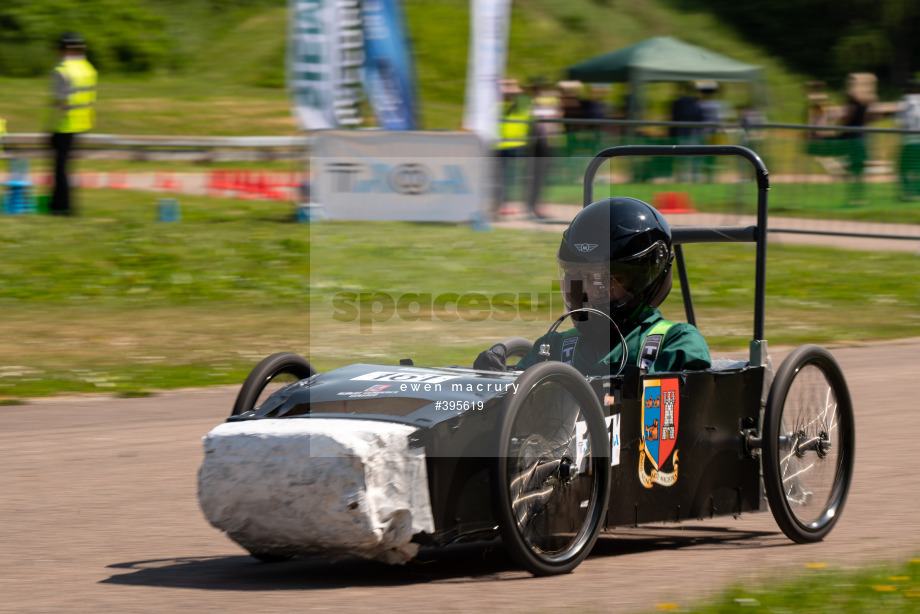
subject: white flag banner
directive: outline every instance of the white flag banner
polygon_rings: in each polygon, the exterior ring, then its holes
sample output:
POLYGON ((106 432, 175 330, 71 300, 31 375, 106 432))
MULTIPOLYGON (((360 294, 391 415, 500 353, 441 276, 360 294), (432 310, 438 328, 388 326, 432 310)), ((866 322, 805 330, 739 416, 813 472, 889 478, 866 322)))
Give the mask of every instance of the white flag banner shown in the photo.
POLYGON ((471 0, 470 43, 463 127, 478 134, 486 144, 490 144, 498 139, 498 109, 501 98, 499 91, 499 80, 503 78, 505 70, 510 22, 511 0, 471 0))
POLYGON ((320 130, 361 123, 359 104, 361 96, 360 71, 364 61, 359 0, 289 0, 289 26, 287 58, 287 83, 291 94, 294 113, 301 128, 307 130, 320 130))

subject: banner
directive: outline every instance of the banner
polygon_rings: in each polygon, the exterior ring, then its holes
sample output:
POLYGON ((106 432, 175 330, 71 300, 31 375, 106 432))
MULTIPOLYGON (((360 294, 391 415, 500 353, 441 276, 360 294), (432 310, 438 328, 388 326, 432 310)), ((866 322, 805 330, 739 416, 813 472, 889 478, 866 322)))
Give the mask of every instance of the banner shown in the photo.
POLYGON ((311 196, 315 204, 322 205, 325 215, 331 219, 457 222, 476 220, 487 201, 487 174, 486 161, 480 139, 474 134, 462 132, 378 131, 322 131, 316 135, 315 157, 311 158, 312 186, 311 196))
POLYGON ((363 0, 362 7, 365 58, 364 71, 364 85, 366 94, 380 127, 386 130, 412 130, 417 128, 416 102, 413 61, 404 25, 404 18, 398 0, 363 0))
POLYGON ((463 127, 479 135, 489 145, 498 139, 498 110, 501 99, 498 86, 499 80, 503 78, 505 69, 510 21, 510 0, 471 0, 470 43, 463 127))
POLYGON ((359 105, 361 99, 360 74, 364 61, 363 38, 358 0, 289 0, 289 26, 287 58, 287 83, 291 93, 294 113, 301 128, 305 130, 319 130, 360 124, 362 120, 359 105))

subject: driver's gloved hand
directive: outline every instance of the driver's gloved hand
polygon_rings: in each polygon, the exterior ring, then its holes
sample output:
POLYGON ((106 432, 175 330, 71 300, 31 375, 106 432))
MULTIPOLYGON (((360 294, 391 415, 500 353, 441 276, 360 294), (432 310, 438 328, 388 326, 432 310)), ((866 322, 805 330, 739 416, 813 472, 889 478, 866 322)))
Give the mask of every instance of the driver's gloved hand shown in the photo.
POLYGON ((506 347, 502 344, 496 344, 489 349, 482 352, 478 355, 472 367, 478 370, 501 371, 506 371, 506 347))

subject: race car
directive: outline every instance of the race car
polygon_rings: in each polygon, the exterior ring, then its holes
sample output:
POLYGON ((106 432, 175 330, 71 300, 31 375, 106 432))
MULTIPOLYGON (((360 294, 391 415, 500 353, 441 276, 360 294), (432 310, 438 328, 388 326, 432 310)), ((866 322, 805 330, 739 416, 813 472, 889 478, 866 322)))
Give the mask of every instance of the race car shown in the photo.
MULTIPOLYGON (((547 360, 517 371, 513 359, 530 351, 531 343, 518 337, 503 340, 511 366, 508 371, 484 371, 462 366, 421 367, 410 364, 355 364, 318 374, 306 359, 288 352, 271 355, 256 366, 243 385, 228 421, 207 433, 199 479, 199 502, 207 520, 256 557, 266 561, 318 554, 332 558, 355 556, 401 564, 413 558, 420 547, 499 538, 520 566, 539 576, 571 572, 587 555, 602 531, 648 523, 684 521, 762 511, 769 507, 780 529, 795 542, 821 541, 840 518, 852 477, 855 445, 853 409, 843 372, 828 350, 809 344, 792 351, 774 374, 763 336, 768 173, 759 157, 747 148, 732 146, 628 146, 605 149, 590 162, 585 178, 584 205, 593 201, 593 176, 604 161, 623 155, 734 155, 750 161, 758 184, 758 225, 747 227, 673 227, 675 254, 688 321, 696 323, 680 245, 701 242, 755 242, 757 246, 753 337, 748 361, 718 360, 707 370, 650 374, 622 363, 617 374, 588 377, 565 363, 547 360)), ((577 308, 553 322, 553 331, 577 308)))

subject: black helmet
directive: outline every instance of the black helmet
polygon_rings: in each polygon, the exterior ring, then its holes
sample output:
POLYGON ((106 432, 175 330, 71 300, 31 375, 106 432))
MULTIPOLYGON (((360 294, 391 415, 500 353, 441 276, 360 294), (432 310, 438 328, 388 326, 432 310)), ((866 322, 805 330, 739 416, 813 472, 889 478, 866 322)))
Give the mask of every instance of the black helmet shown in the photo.
MULTIPOLYGON (((656 209, 641 200, 627 197, 613 197, 595 202, 581 210, 564 233, 557 257, 564 302, 569 309, 586 306, 596 308, 610 315, 621 326, 646 306, 658 307, 670 291, 672 281, 671 256, 672 239, 668 223, 656 209)), ((585 318, 577 315, 572 317, 581 331, 585 318)))
POLYGON ((62 49, 67 49, 82 48, 86 46, 85 41, 81 35, 75 32, 64 32, 59 39, 59 47, 62 49))

